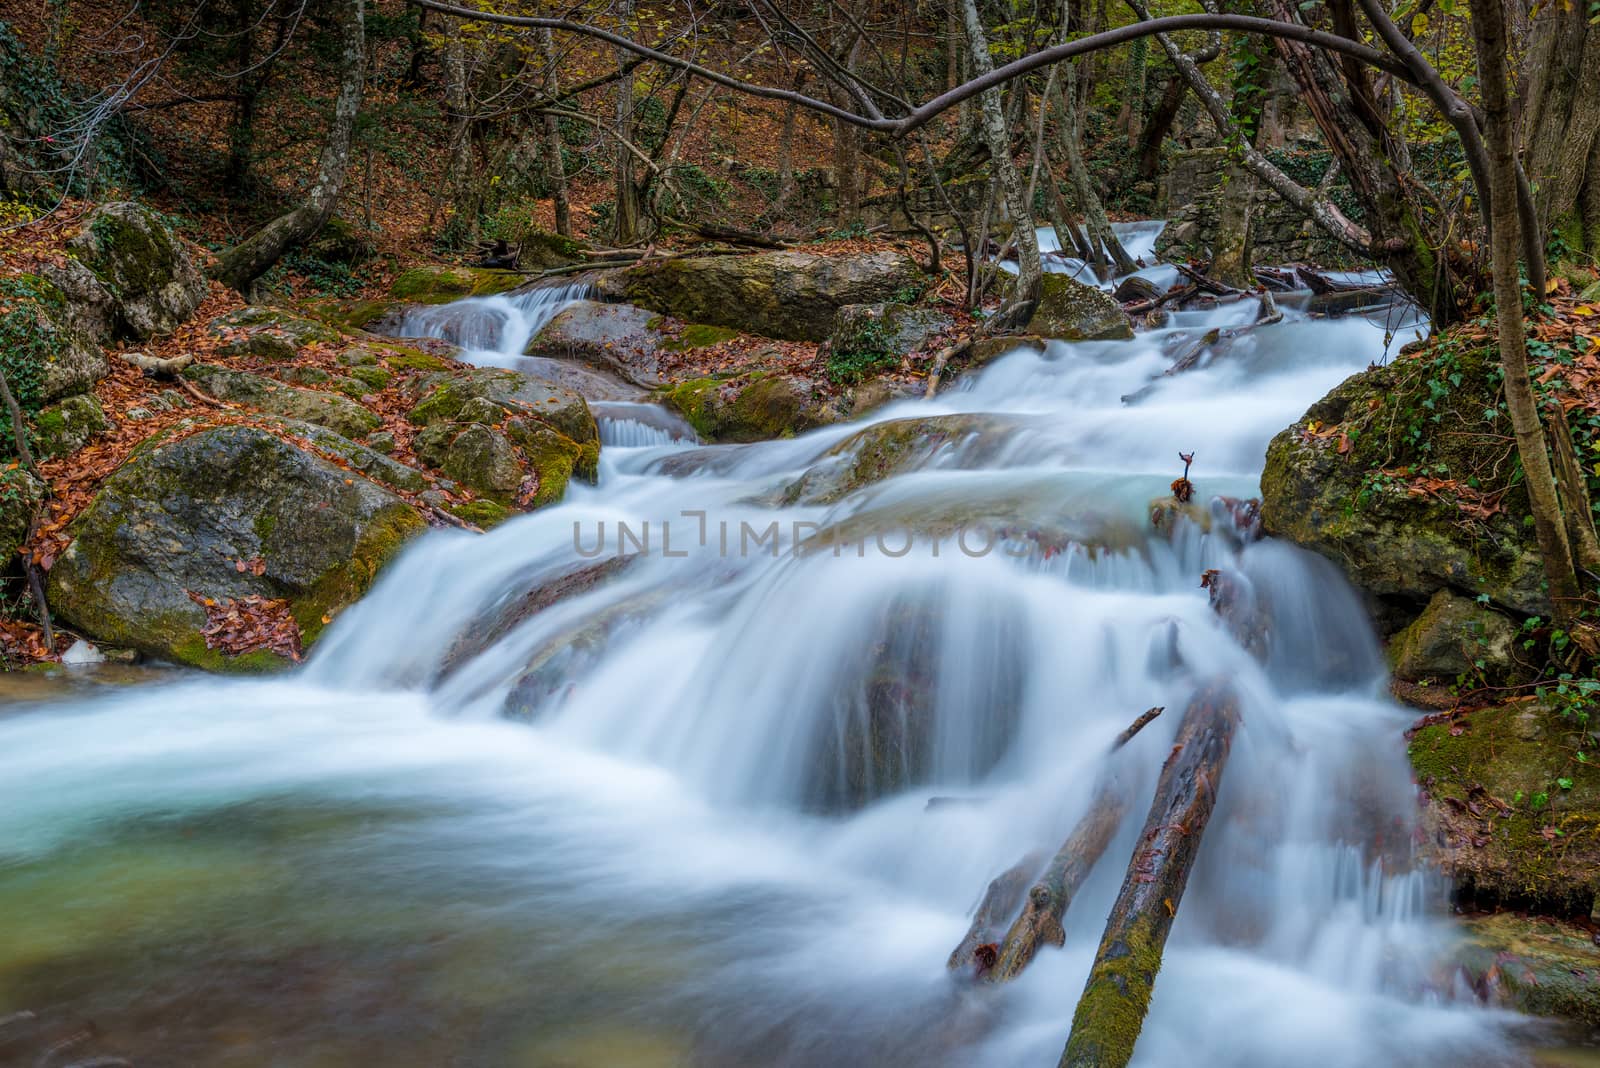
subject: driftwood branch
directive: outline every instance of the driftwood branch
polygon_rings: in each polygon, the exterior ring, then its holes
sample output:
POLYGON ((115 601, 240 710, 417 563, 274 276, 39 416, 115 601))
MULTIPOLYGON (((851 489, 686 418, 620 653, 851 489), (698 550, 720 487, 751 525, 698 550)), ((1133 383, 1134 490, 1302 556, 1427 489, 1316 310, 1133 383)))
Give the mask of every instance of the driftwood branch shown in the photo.
POLYGON ((191 353, 169 358, 152 357, 140 351, 120 353, 119 358, 149 375, 164 377, 171 377, 176 375, 195 361, 196 357, 191 353))
MULTIPOLYGON (((1059 921, 1070 901, 1110 842, 1127 808, 1102 776, 1087 814, 1040 873, 1046 857, 1042 851, 1031 852, 991 882, 967 932, 946 963, 952 971, 973 964, 979 976, 989 981, 1004 981, 1016 977, 1032 959, 1043 940, 1059 946, 1065 941, 1059 921), (1017 917, 1001 942, 994 937, 1010 917, 1017 917), (1022 905, 1025 889, 1028 903, 1022 905)), ((1108 753, 1116 753, 1164 710, 1158 707, 1145 711, 1117 736, 1108 753)))
POLYGON ((1212 683, 1196 694, 1186 709, 1170 755, 1161 772, 1147 819, 1107 924, 1058 1068, 1121 1068, 1129 1063, 1144 1019, 1167 940, 1211 814, 1239 718, 1236 698, 1224 684, 1212 683))

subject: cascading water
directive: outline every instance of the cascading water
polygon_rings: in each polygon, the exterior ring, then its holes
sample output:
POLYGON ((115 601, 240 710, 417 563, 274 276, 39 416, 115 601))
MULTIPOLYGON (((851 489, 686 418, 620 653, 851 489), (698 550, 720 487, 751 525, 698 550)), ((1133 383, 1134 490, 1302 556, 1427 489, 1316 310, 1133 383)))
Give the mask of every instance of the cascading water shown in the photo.
MULTIPOLYGON (((1384 354, 1385 328, 1358 318, 1312 321, 1292 311, 1207 367, 1147 384, 1167 366, 1166 334, 1011 353, 962 389, 788 441, 707 449, 644 408, 613 410, 599 486, 481 536, 437 531, 410 549, 362 603, 340 618, 296 677, 252 682, 199 680, 23 709, 0 719, 0 911, 0 1058, 91 1019, 105 1048, 139 1065, 1054 1065, 1182 705, 1200 680, 1224 675, 1240 693, 1243 721, 1135 1056, 1139 1066, 1422 1066, 1515 1064, 1504 1017, 1452 996, 1442 889, 1408 864, 1414 802, 1399 734, 1409 717, 1384 697, 1382 663, 1358 601, 1331 566, 1285 544, 1240 538, 1225 513, 1153 532, 1147 502, 1166 494, 1179 450, 1194 451, 1200 496, 1253 494, 1267 441, 1330 387, 1384 354), (1131 817, 1065 917, 1067 940, 1004 988, 953 981, 944 965, 987 881, 1031 848, 1054 847, 1085 812, 1103 767, 1132 801, 1131 817), (830 450, 871 426, 888 438, 931 416, 942 426, 890 479, 854 487, 830 450), (1198 576, 1212 566, 1234 574, 1274 623, 1259 654, 1246 650, 1209 608, 1198 576), (1113 759, 1106 745, 1141 709, 1169 708, 1113 759), (513 609, 540 588, 567 593, 531 615, 513 609)), ((495 335, 498 355, 521 352, 520 328, 495 335)), ((1180 329, 1221 322, 1223 313, 1178 315, 1180 329)))
POLYGON ((516 366, 530 340, 565 307, 591 296, 594 288, 586 283, 537 286, 501 295, 473 298, 436 306, 420 306, 409 310, 391 332, 396 336, 440 338, 460 347, 465 361, 488 366, 516 366))

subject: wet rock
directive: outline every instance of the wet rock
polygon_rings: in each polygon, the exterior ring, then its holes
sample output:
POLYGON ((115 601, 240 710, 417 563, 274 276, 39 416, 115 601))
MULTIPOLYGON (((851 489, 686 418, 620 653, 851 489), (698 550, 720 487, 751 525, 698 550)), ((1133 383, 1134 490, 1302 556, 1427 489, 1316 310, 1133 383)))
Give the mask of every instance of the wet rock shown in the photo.
POLYGON ((978 466, 993 458, 1008 444, 1017 422, 993 415, 956 414, 891 420, 873 424, 830 448, 812 467, 778 493, 781 504, 832 504, 868 485, 927 465, 937 456, 945 461, 945 466, 978 466))
POLYGON ((1436 593, 1418 618, 1391 639, 1388 653, 1394 677, 1409 682, 1448 682, 1462 675, 1478 675, 1502 684, 1517 670, 1513 650, 1518 627, 1503 615, 1456 594, 1443 590, 1436 593))
POLYGON ((472 296, 488 296, 510 291, 526 281, 526 276, 520 272, 469 267, 427 266, 410 269, 398 276, 391 286, 390 293, 395 300, 423 304, 441 304, 472 296))
POLYGON ((1041 299, 1026 327, 1026 333, 1054 339, 1070 341, 1128 339, 1134 336, 1131 320, 1113 297, 1097 287, 1080 282, 1063 274, 1044 275, 1041 299))
POLYGON ((1600 888, 1600 766, 1574 761, 1572 753, 1592 748, 1570 707, 1553 697, 1537 702, 1520 701, 1478 710, 1419 727, 1411 736, 1408 752, 1424 797, 1422 854, 1453 879, 1459 904, 1478 908, 1525 908, 1556 916, 1585 917, 1600 888))
POLYGON ((710 346, 734 337, 737 332, 725 327, 679 323, 653 311, 633 305, 580 301, 558 313, 530 343, 526 351, 529 356, 577 359, 611 371, 627 381, 647 388, 661 385, 665 381, 660 368, 660 353, 679 352, 710 346))
POLYGON ((1587 930, 1551 919, 1503 913, 1460 920, 1463 942, 1456 955, 1463 976, 1480 997, 1494 1005, 1535 1016, 1559 1018, 1580 1023, 1590 1028, 1600 1027, 1600 952, 1587 930))
POLYGON ((272 360, 291 360, 303 349, 314 343, 336 344, 342 339, 339 332, 321 322, 278 309, 262 306, 249 306, 216 318, 208 326, 208 332, 219 341, 217 352, 228 357, 254 356, 272 360))
POLYGON ((210 364, 194 364, 181 372, 185 378, 196 383, 204 392, 220 400, 247 405, 268 413, 321 426, 350 439, 357 439, 381 426, 380 417, 344 395, 289 386, 267 377, 210 364))
POLYGON ((537 508, 560 499, 571 477, 592 481, 597 477, 599 438, 595 420, 582 396, 519 372, 477 367, 427 377, 413 387, 410 420, 425 429, 416 442, 419 457, 503 505, 513 504, 522 509, 537 508))
POLYGON ((127 338, 142 339, 171 332, 191 315, 207 295, 208 283, 193 257, 156 213, 131 202, 104 204, 94 210, 78 234, 66 244, 110 296, 115 308, 116 333, 127 338))
POLYGON ((207 647, 201 632, 208 615, 189 593, 221 601, 251 596, 285 599, 307 645, 314 641, 330 615, 357 599, 405 542, 425 529, 423 519, 402 500, 386 490, 258 428, 235 426, 149 441, 105 483, 71 529, 73 540, 49 573, 49 601, 62 619, 98 642, 134 648, 150 656, 219 671, 271 670, 285 661, 267 650, 233 657, 207 647), (238 564, 258 560, 261 573, 238 564))
POLYGON ((836 363, 847 366, 859 374, 871 370, 874 364, 894 365, 904 355, 921 349, 935 337, 953 325, 952 318, 935 310, 894 303, 846 305, 838 310, 828 342, 830 371, 836 363))
POLYGON ((849 397, 851 417, 859 417, 898 401, 923 397, 925 390, 920 384, 883 377, 876 377, 860 384, 852 390, 849 397))
POLYGON ((750 442, 787 437, 839 420, 840 412, 823 396, 817 382, 795 375, 756 372, 733 378, 707 378, 678 383, 662 393, 663 402, 683 415, 703 440, 722 442, 750 442))
POLYGON ((7 350, 6 367, 12 390, 25 409, 87 391, 110 371, 102 348, 76 324, 69 298, 56 283, 40 275, 22 274, 0 279, 0 344, 7 350))
POLYGON ((651 260, 605 274, 598 282, 599 291, 608 298, 625 301, 693 323, 704 323, 777 338, 822 341, 830 335, 837 311, 845 305, 891 301, 917 289, 922 275, 914 260, 899 252, 876 252, 844 256, 823 256, 797 252, 769 252, 748 255, 675 257, 651 260))
MULTIPOLYGON (((1549 616, 1551 610, 1540 557, 1520 519, 1528 510, 1521 486, 1508 486, 1488 515, 1468 515, 1448 494, 1415 493, 1392 472, 1408 463, 1404 427, 1424 416, 1451 425, 1491 427, 1482 413, 1495 410, 1497 362, 1491 349, 1463 352, 1446 363, 1435 363, 1422 354, 1354 375, 1313 405, 1296 424, 1277 435, 1270 444, 1262 479, 1262 519, 1264 532, 1291 540, 1336 562, 1358 588, 1395 610, 1379 617, 1392 630, 1407 623, 1441 589, 1472 599, 1485 594, 1494 605, 1520 614, 1549 616), (1422 406, 1431 397, 1430 381, 1441 391, 1433 409, 1422 406)), ((1428 463, 1449 473, 1492 469, 1497 458, 1478 442, 1485 434, 1442 437, 1428 463)), ((1502 414, 1498 425, 1510 434, 1502 414)))
POLYGON ((110 424, 97 400, 90 394, 78 394, 66 398, 53 406, 42 409, 32 417, 35 439, 34 444, 35 452, 42 457, 62 456, 75 452, 82 447, 96 434, 108 428, 110 424))

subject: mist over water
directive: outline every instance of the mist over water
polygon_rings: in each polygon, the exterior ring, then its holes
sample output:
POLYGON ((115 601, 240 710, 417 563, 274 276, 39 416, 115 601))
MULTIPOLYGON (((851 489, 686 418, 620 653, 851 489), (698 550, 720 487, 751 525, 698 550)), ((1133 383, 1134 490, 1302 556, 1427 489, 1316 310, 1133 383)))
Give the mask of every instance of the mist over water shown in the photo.
MULTIPOLYGON (((1515 1064, 1502 1017, 1457 997, 1448 974, 1444 888, 1410 865, 1414 802, 1400 733, 1410 717, 1385 697, 1382 661, 1359 602, 1332 566, 1283 543, 1245 541, 1225 514, 1152 531, 1148 512, 1193 450, 1197 499, 1253 495, 1268 441, 1328 389, 1385 354, 1386 331, 1406 340, 1415 324, 1309 319, 1292 311, 1207 367, 1161 380, 1135 404, 1122 402, 1167 368, 1170 333, 1009 354, 954 391, 786 441, 710 448, 648 404, 602 408, 601 484, 481 536, 436 531, 409 549, 362 603, 342 615, 295 677, 251 682, 196 679, 0 714, 0 910, 19 921, 0 929, 0 1019, 20 1011, 95 1023, 109 1048, 138 1064, 417 1065, 1053 1065, 1185 702, 1201 681, 1223 675, 1241 695, 1242 724, 1159 979, 1135 1063, 1266 1067, 1515 1064), (1007 987, 972 987, 944 969, 988 880, 1033 848, 1054 848, 1084 813, 1107 762, 1132 814, 1064 919, 1068 938, 1007 987), (875 423, 941 415, 993 416, 902 474, 819 504, 784 492, 839 443, 875 423), (1245 649, 1210 609, 1198 576, 1227 569, 1273 621, 1260 656, 1245 649), (620 555, 630 557, 536 614, 506 623, 486 646, 456 645, 526 593, 620 555), (1110 739, 1153 705, 1169 710, 1110 759, 1110 739), (741 541, 776 524, 775 541, 741 541)), ((467 346, 481 363, 512 359, 526 346, 523 321, 505 319, 467 346)), ((1192 332, 1237 313, 1177 317, 1192 332)))

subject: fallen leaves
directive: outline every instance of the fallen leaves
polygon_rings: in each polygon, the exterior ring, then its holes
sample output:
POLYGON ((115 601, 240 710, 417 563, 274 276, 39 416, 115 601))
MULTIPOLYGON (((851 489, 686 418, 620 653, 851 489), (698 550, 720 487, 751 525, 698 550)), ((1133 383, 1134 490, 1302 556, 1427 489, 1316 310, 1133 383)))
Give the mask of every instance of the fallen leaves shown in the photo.
POLYGON ((190 599, 205 609, 208 621, 201 633, 208 648, 233 656, 266 650, 298 662, 302 654, 301 630, 290 611, 289 600, 252 595, 220 601, 187 590, 190 599))

